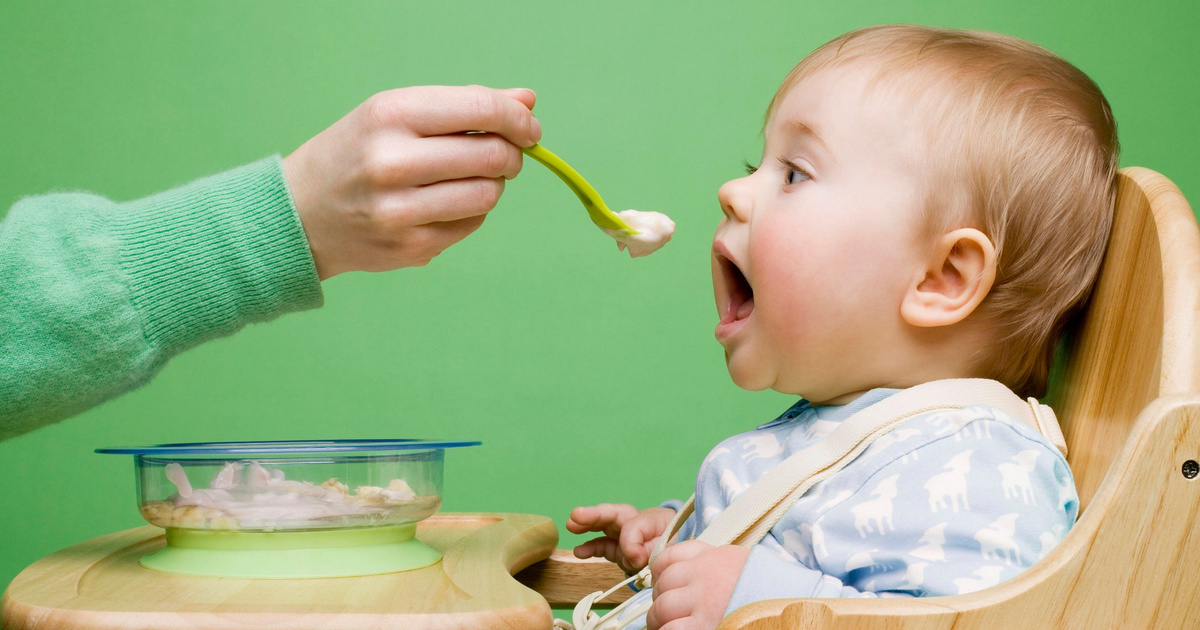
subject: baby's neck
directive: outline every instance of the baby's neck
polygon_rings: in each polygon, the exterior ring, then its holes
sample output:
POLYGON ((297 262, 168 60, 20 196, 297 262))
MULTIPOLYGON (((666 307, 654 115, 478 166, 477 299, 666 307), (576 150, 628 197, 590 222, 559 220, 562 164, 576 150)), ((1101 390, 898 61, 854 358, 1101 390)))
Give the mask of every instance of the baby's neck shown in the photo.
POLYGON ((830 399, 821 401, 808 400, 813 406, 842 406, 850 403, 857 399, 870 390, 864 390, 845 393, 830 399))
POLYGON ((828 387, 822 392, 799 393, 815 406, 837 406, 849 404, 873 389, 904 389, 928 382, 945 379, 988 377, 979 358, 990 341, 982 332, 959 326, 951 336, 950 331, 922 331, 891 346, 889 351, 876 353, 866 360, 857 363, 851 375, 840 383, 841 387, 828 387))

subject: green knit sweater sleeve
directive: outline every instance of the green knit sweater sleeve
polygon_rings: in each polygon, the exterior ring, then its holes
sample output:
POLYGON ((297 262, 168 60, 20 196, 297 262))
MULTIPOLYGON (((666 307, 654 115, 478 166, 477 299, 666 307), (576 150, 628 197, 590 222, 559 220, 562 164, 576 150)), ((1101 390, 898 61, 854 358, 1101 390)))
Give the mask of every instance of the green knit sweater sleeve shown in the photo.
POLYGON ((118 203, 84 193, 55 194, 19 200, 0 224, 0 440, 71 416, 149 381, 169 358, 208 339, 231 334, 248 323, 268 320, 287 312, 317 307, 322 303, 321 289, 305 236, 276 156, 137 201, 118 203))

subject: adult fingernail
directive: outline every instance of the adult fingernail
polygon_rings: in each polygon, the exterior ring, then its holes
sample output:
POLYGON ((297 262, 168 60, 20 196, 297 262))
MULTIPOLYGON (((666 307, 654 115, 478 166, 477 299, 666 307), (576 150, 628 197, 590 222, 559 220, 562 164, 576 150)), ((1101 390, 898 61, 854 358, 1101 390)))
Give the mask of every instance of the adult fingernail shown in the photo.
POLYGON ((530 132, 531 140, 535 143, 539 141, 542 135, 542 128, 540 123, 537 118, 531 116, 530 132))

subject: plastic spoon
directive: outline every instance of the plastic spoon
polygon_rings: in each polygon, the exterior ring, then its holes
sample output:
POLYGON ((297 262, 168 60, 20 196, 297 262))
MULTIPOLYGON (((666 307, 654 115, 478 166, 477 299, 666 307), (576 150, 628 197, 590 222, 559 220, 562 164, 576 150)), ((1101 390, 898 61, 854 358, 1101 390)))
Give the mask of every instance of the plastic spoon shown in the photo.
POLYGON ((599 194, 578 172, 556 155, 539 144, 535 144, 521 150, 526 154, 544 165, 564 182, 577 196, 585 207, 593 223, 607 232, 615 232, 623 236, 631 236, 641 234, 638 230, 631 227, 609 209, 599 194))

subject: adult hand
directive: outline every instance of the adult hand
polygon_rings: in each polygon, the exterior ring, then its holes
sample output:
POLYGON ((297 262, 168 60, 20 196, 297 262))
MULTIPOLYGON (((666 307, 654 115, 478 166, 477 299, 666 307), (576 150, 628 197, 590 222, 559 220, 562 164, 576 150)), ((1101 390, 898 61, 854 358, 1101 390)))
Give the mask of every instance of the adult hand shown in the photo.
POLYGON ((727 545, 716 547, 698 540, 690 540, 667 547, 656 558, 651 568, 653 578, 653 603, 646 616, 647 630, 708 630, 716 627, 722 619, 750 552, 747 548, 727 545))
POLYGON ((653 548, 676 514, 673 509, 656 507, 640 511, 628 504, 601 504, 594 506, 584 506, 573 509, 565 528, 574 533, 603 532, 604 536, 595 538, 574 548, 574 553, 577 558, 603 557, 617 564, 627 573, 632 574, 645 567, 653 548))
POLYGON ((398 89, 376 94, 283 160, 283 167, 321 279, 352 270, 381 271, 427 264, 432 258, 478 228, 503 192, 505 180, 515 177, 523 166, 521 148, 538 142, 542 128, 531 112, 537 98, 533 91, 525 89, 496 90, 480 86, 452 87, 429 86, 398 89))

